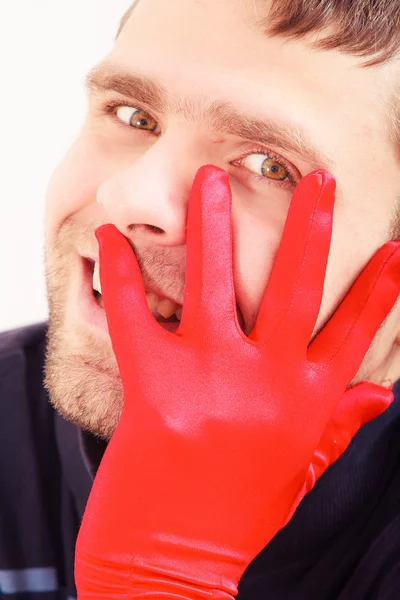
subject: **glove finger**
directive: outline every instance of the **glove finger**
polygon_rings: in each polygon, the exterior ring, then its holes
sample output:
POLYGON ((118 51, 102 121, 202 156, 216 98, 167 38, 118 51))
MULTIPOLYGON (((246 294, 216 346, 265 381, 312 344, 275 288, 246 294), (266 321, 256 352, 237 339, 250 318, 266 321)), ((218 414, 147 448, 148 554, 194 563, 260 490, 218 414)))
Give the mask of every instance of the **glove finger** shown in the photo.
POLYGON ((346 450, 361 427, 380 415, 389 407, 393 400, 392 388, 388 388, 369 382, 363 382, 347 389, 336 407, 328 424, 314 453, 308 469, 306 480, 294 503, 287 522, 291 519, 298 505, 303 498, 314 486, 316 481, 321 477, 328 467, 334 463, 346 450))
POLYGON ((232 221, 231 212, 232 198, 228 175, 225 171, 211 165, 207 165, 200 168, 195 177, 191 192, 188 210, 187 227, 187 259, 184 303, 181 324, 178 333, 192 328, 196 321, 206 328, 216 323, 220 325, 228 319, 232 322, 236 312, 236 307, 233 277, 233 262, 232 221))
POLYGON ((400 242, 388 242, 374 256, 353 285, 349 293, 331 318, 309 347, 308 354, 308 359, 315 364, 318 370, 328 368, 334 381, 340 385, 347 386, 357 372, 368 349, 377 331, 394 306, 400 292, 400 242))
POLYGON ((148 340, 149 328, 160 329, 148 307, 146 296, 140 269, 134 252, 128 241, 118 229, 113 224, 107 224, 97 229, 95 234, 99 244, 100 268, 100 278, 104 305, 111 339, 117 359, 121 355, 130 355, 127 350, 137 343, 143 352, 143 341, 148 340))
POLYGON ((291 339, 295 338, 304 351, 308 346, 321 304, 326 267, 330 248, 336 183, 332 176, 321 169, 305 177, 297 186, 292 199, 280 245, 261 306, 255 327, 249 337, 254 341, 267 341, 277 332, 284 338, 289 334, 291 339))

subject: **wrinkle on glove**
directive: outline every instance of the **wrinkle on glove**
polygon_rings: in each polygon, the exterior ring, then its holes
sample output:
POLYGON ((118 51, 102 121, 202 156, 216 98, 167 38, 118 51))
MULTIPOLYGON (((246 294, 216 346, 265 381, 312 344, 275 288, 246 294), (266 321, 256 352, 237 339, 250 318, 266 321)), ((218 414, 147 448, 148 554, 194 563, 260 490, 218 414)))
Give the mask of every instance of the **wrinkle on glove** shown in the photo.
POLYGON ((237 593, 238 583, 247 566, 292 516, 301 500, 327 468, 343 453, 361 426, 382 413, 393 400, 392 390, 367 382, 348 388, 358 370, 374 336, 395 303, 400 290, 400 243, 391 242, 382 247, 367 265, 331 319, 310 344, 320 306, 332 232, 335 180, 323 170, 305 176, 294 192, 282 239, 254 329, 247 338, 238 323, 233 279, 231 193, 227 173, 213 166, 204 166, 197 172, 188 207, 185 297, 181 323, 175 335, 161 328, 149 311, 139 265, 128 241, 113 225, 106 225, 95 231, 100 247, 100 277, 111 339, 124 389, 124 404, 121 419, 103 457, 88 502, 76 546, 75 573, 79 600, 143 598, 149 599, 232 599, 237 593))

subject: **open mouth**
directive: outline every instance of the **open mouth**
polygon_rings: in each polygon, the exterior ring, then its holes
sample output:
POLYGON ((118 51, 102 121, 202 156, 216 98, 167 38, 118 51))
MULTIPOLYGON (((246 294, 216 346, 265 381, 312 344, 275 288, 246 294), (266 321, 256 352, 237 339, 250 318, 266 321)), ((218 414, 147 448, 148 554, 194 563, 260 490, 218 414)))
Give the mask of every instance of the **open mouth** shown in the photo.
MULTIPOLYGON (((176 303, 168 298, 162 297, 152 292, 146 294, 146 298, 149 309, 156 321, 170 331, 175 332, 179 326, 182 314, 182 305, 176 303)), ((99 263, 87 258, 90 263, 92 271, 92 290, 96 303, 104 310, 103 298, 101 291, 101 286, 99 270, 99 263)), ((245 323, 242 313, 238 304, 236 303, 238 321, 242 331, 245 331, 245 323)))
MULTIPOLYGON (((167 298, 159 296, 154 293, 146 293, 146 299, 150 311, 159 324, 168 323, 175 323, 179 324, 182 316, 182 306, 167 298)), ((103 309, 104 308, 99 271, 99 263, 91 261, 93 270, 92 281, 92 288, 94 297, 98 305, 103 309)))

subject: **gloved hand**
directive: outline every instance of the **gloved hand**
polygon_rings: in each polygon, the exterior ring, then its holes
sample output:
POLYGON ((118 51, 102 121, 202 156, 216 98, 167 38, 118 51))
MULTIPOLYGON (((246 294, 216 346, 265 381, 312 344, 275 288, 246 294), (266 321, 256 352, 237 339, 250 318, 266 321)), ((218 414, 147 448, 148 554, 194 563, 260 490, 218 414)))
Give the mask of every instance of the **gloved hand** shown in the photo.
POLYGON ((246 338, 237 321, 232 270, 231 195, 227 173, 209 165, 198 170, 190 196, 187 229, 187 266, 184 305, 181 323, 175 335, 161 328, 148 309, 140 270, 130 244, 113 225, 105 225, 95 232, 100 245, 100 277, 109 330, 124 389, 124 404, 121 419, 104 455, 86 509, 77 542, 75 572, 79 600, 108 598, 230 599, 237 594, 237 584, 249 563, 288 521, 302 499, 329 465, 344 451, 361 425, 383 412, 393 399, 392 391, 367 382, 348 389, 375 334, 397 299, 400 289, 400 243, 387 243, 372 259, 328 323, 310 344, 320 305, 331 236, 335 182, 323 170, 307 176, 295 189, 280 247, 254 329, 246 338))

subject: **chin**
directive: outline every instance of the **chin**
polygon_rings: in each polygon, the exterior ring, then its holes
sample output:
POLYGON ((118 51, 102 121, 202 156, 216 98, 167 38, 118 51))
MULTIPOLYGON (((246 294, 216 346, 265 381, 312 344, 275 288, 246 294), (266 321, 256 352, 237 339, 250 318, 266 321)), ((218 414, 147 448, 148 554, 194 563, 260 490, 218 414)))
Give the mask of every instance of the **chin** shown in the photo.
POLYGON ((118 423, 123 405, 123 389, 114 355, 95 342, 90 336, 86 337, 79 332, 79 350, 76 350, 77 345, 74 339, 78 333, 58 325, 50 318, 48 331, 44 373, 45 375, 44 384, 49 396, 50 402, 63 418, 73 423, 80 428, 106 440, 110 439, 118 423))

